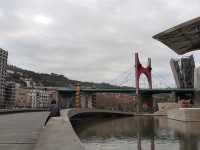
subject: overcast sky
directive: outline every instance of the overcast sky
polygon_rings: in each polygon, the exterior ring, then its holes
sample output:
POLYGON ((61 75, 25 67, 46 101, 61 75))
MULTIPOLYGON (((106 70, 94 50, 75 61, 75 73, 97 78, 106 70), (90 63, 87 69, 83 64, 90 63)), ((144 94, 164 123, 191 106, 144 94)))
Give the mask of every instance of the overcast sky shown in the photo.
MULTIPOLYGON (((151 37, 160 32, 183 22, 199 16, 200 12, 200 1, 198 0, 114 0, 0 0, 0 47, 9 52, 8 64, 13 64, 20 67, 38 72, 49 73, 53 72, 66 75, 68 78, 85 81, 105 82, 110 81, 125 71, 134 69, 134 52, 139 52, 140 58, 145 64, 148 57, 152 57, 152 63, 153 71, 156 76, 154 80, 159 76, 163 78, 167 78, 170 83, 173 83, 172 75, 169 64, 169 59, 172 57, 177 58, 178 56, 166 46, 151 37)), ((199 64, 200 60, 200 55, 197 51, 195 54, 196 63, 199 64)))

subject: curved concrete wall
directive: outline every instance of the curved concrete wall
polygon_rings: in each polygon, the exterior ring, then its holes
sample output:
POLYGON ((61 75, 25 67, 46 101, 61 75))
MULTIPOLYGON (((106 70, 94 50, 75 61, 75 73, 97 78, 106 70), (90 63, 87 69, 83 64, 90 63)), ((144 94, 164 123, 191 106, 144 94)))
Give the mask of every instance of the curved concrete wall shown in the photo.
POLYGON ((174 109, 170 111, 168 111, 167 116, 170 119, 181 121, 190 122, 200 122, 200 115, 199 117, 200 112, 200 108, 180 108, 178 109, 174 109))
POLYGON ((65 109, 67 110, 62 110, 61 115, 61 117, 55 117, 51 118, 41 134, 36 145, 35 150, 83 150, 85 149, 83 145, 80 141, 73 128, 71 124, 70 119, 75 116, 78 116, 86 114, 88 115, 95 114, 107 114, 121 116, 133 116, 133 113, 128 113, 113 111, 100 110, 92 109, 65 109))
POLYGON ((62 116, 64 116, 70 118, 70 119, 77 116, 77 117, 80 116, 80 117, 85 116, 99 115, 106 116, 104 115, 109 116, 132 116, 135 114, 130 112, 113 111, 109 110, 93 109, 71 109, 69 110, 64 110, 61 112, 62 116))

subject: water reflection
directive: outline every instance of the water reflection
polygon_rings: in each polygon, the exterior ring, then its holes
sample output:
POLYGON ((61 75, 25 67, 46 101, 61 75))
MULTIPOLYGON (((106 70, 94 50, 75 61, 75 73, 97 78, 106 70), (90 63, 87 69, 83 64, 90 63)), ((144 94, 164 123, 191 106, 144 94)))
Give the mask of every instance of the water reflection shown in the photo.
POLYGON ((79 120, 73 121, 74 128, 81 140, 86 145, 87 149, 112 150, 124 149, 125 150, 133 149, 138 150, 146 150, 144 149, 153 150, 169 150, 167 149, 176 150, 200 150, 200 123, 185 123, 177 121, 171 120, 161 117, 154 118, 152 117, 130 117, 126 118, 115 119, 117 118, 109 119, 111 118, 103 119, 89 119, 79 120))

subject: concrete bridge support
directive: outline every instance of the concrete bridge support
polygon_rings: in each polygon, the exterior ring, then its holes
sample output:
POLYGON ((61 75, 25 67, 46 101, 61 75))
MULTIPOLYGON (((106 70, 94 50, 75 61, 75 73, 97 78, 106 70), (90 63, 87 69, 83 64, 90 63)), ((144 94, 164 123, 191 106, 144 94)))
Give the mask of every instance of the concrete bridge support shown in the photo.
POLYGON ((137 102, 137 112, 152 111, 153 111, 153 99, 152 95, 144 95, 140 94, 136 96, 137 102))
POLYGON ((76 87, 75 100, 75 107, 77 108, 81 108, 81 97, 79 96, 81 96, 80 92, 81 90, 80 85, 77 85, 76 87))
POLYGON ((141 95, 137 95, 136 97, 137 105, 137 112, 139 112, 143 111, 142 108, 142 100, 143 102, 142 97, 141 95))
POLYGON ((82 93, 81 96, 81 101, 80 99, 81 103, 81 108, 93 108, 92 98, 92 94, 90 94, 82 93))

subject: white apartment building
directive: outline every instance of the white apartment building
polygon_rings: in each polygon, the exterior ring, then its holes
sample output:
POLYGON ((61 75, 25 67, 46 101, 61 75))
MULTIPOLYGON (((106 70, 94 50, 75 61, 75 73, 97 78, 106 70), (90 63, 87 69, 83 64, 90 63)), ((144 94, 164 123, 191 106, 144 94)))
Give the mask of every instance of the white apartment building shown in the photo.
POLYGON ((6 73, 7 63, 8 52, 0 48, 0 108, 6 107, 5 106, 5 102, 4 104, 5 99, 4 97, 5 93, 6 77, 7 71, 6 73))
POLYGON ((48 91, 44 89, 34 88, 32 89, 31 90, 32 104, 32 108, 47 108, 49 105, 48 91))

